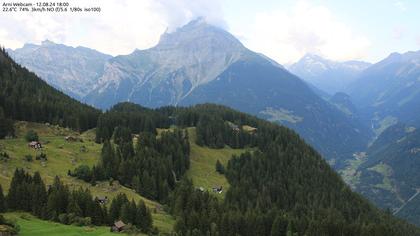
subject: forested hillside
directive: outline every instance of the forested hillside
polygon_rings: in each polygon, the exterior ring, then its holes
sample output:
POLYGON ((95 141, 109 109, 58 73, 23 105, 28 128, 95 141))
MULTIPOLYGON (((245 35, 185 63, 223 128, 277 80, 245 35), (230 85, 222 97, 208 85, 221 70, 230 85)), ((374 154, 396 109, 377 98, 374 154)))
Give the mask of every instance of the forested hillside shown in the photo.
POLYGON ((359 180, 356 189, 383 209, 389 208, 397 215, 408 219, 415 224, 420 225, 418 218, 420 211, 417 206, 420 181, 420 174, 419 170, 420 162, 420 130, 414 126, 398 123, 386 129, 370 147, 367 151, 366 156, 356 171, 360 172, 358 176, 359 180))
MULTIPOLYGON (((241 127, 248 125, 257 128, 256 132, 242 145, 255 146, 258 150, 251 153, 246 153, 232 159, 227 165, 226 174, 230 187, 223 203, 216 201, 212 196, 194 189, 188 180, 182 181, 175 193, 170 205, 173 213, 178 216, 176 230, 185 234, 191 233, 199 235, 208 232, 218 232, 223 235, 294 235, 418 235, 419 231, 387 214, 379 211, 359 195, 351 191, 341 179, 317 153, 300 139, 293 131, 220 106, 208 105, 201 105, 187 109, 178 109, 174 111, 179 126, 188 125, 197 126, 197 137, 202 135, 206 138, 215 137, 228 137, 222 139, 225 145, 229 143, 229 136, 240 137, 244 129, 237 130, 227 125, 225 129, 214 130, 210 134, 199 130, 197 125, 208 116, 212 117, 211 122, 231 122, 241 127)), ((217 127, 223 127, 220 125, 213 124, 217 127)))
MULTIPOLYGON (((50 87, 33 74, 13 62, 3 49, 1 56, 1 98, 6 135, 14 120, 24 120, 57 124, 78 131, 96 127, 96 137, 87 139, 94 148, 93 140, 102 145, 102 150, 94 165, 78 164, 77 159, 66 161, 74 166, 62 178, 75 180, 81 179, 87 188, 75 189, 64 183, 57 176, 48 188, 39 173, 30 170, 31 165, 44 172, 50 168, 48 159, 55 156, 47 156, 44 149, 36 150, 36 164, 32 165, 33 159, 28 156, 12 156, 8 153, 18 154, 15 147, 2 147, 1 163, 25 163, 15 171, 7 192, 0 195, 0 211, 27 211, 42 219, 55 221, 65 224, 92 225, 110 225, 119 219, 129 224, 134 231, 155 234, 159 229, 152 226, 151 213, 142 201, 132 201, 122 194, 113 197, 110 205, 99 205, 97 199, 90 192, 96 185, 108 182, 111 187, 114 181, 132 190, 130 194, 138 194, 163 204, 177 220, 173 231, 180 235, 376 235, 420 235, 418 229, 376 208, 361 196, 351 191, 321 156, 292 130, 222 106, 207 104, 190 107, 164 107, 156 109, 149 109, 130 103, 119 104, 104 113, 77 102, 50 87), (213 149, 233 148, 242 150, 222 167, 220 163, 215 169, 225 177, 230 187, 216 186, 213 190, 201 188, 188 179, 187 174, 191 166, 189 131, 195 126, 194 136, 197 145, 213 149), (222 197, 217 197, 222 191, 226 191, 222 197)), ((26 141, 38 141, 38 135, 32 130, 26 137, 26 141)), ((23 138, 9 138, 7 145, 23 138)), ((76 137, 66 137, 67 142, 78 141, 76 137)), ((58 150, 59 155, 69 155, 58 150)), ((47 141, 41 145, 50 145, 47 141)))
POLYGON ((140 193, 168 205, 171 213, 176 216, 177 222, 174 230, 181 235, 264 235, 420 235, 418 229, 379 210, 358 194, 352 192, 317 152, 305 143, 291 130, 221 106, 207 104, 186 108, 167 107, 154 110, 137 107, 127 103, 118 105, 102 115, 100 119, 107 120, 100 129, 115 131, 108 137, 97 137, 104 145, 101 159, 95 169, 91 170, 92 178, 97 178, 98 173, 103 173, 105 178, 111 176, 140 193), (196 126, 196 144, 216 148, 222 148, 226 145, 236 148, 250 148, 254 150, 232 158, 226 166, 225 174, 230 186, 224 199, 219 199, 208 190, 200 189, 190 180, 182 176, 189 167, 188 135, 185 128, 196 126), (171 124, 173 128, 161 133, 157 136, 140 125, 149 122, 151 127, 164 128, 171 124), (129 133, 135 133, 127 117, 138 117, 135 127, 140 134, 134 136, 135 145, 129 133), (165 122, 151 119, 158 116, 167 117, 165 122))
POLYGON ((0 121, 6 120, 8 122, 2 122, 0 126, 0 136, 13 135, 12 122, 9 120, 22 120, 45 123, 45 122, 71 128, 82 131, 95 127, 100 111, 79 102, 58 91, 50 86, 31 72, 13 61, 5 51, 5 49, 1 49, 0 54, 0 121))

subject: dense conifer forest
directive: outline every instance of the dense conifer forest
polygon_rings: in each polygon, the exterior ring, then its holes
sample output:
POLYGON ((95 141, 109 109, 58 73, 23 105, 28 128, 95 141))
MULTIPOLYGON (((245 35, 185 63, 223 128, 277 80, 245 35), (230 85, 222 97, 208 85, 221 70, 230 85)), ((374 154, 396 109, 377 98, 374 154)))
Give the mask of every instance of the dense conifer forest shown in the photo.
POLYGON ((120 103, 111 108, 110 110, 99 116, 96 132, 96 142, 102 142, 111 138, 114 133, 114 129, 118 126, 122 126, 127 128, 133 133, 147 132, 151 133, 156 134, 156 128, 168 128, 170 124, 170 119, 166 116, 162 114, 153 111, 153 110, 141 107, 131 103, 120 103))
MULTIPOLYGON (((197 125, 204 120, 211 122, 232 122, 238 126, 247 125, 257 128, 257 132, 239 146, 257 146, 258 150, 235 157, 229 161, 225 174, 231 186, 223 202, 218 201, 214 196, 196 190, 189 180, 183 180, 175 191, 170 204, 172 213, 178 216, 176 231, 186 235, 218 234, 223 235, 278 235, 419 235, 418 230, 402 221, 396 219, 389 214, 378 210, 358 194, 352 192, 316 151, 302 141, 295 133, 290 130, 220 106, 210 105, 200 105, 193 108, 175 109, 174 113, 180 117, 179 124, 197 125), (209 120, 206 116, 217 117, 209 120)), ((224 134, 240 134, 235 127, 228 125, 223 129, 217 129, 210 133, 205 129, 197 129, 197 136, 208 140, 212 137, 230 137, 224 134)), ((224 140, 225 145, 231 142, 229 138, 224 140)))
MULTIPOLYGON (((167 204, 171 213, 177 217, 175 231, 181 235, 420 235, 416 228, 374 207, 365 199, 351 190, 312 147, 308 145, 296 134, 291 130, 224 107, 210 104, 199 105, 189 108, 180 108, 168 107, 152 110, 139 107, 135 110, 132 104, 127 103, 119 105, 102 115, 99 119, 106 120, 110 127, 103 125, 102 130, 114 130, 110 138, 99 137, 104 143, 101 161, 91 172, 94 179, 99 177, 94 171, 103 173, 101 177, 105 179, 112 177, 143 195, 167 204), (184 128, 195 125, 197 134, 197 144, 214 148, 221 148, 228 145, 234 148, 250 147, 253 151, 231 159, 223 172, 231 186, 223 202, 213 195, 195 188, 192 182, 183 176, 189 165, 188 134, 184 128), (164 131, 159 134, 144 128, 145 122, 155 128, 166 129, 172 124, 172 131, 164 131), (133 128, 127 117, 137 117, 140 127, 133 128), (252 127, 252 132, 243 127, 252 127), (162 117, 155 120, 151 117, 162 117), (132 140, 137 140, 133 146, 132 140)), ((73 174, 83 179, 76 169, 73 174)))
POLYGON ((172 132, 163 132, 158 139, 155 134, 146 132, 139 134, 137 140, 136 145, 133 145, 129 128, 119 126, 115 129, 113 143, 108 140, 104 141, 100 162, 91 169, 86 166, 81 166, 68 173, 76 177, 95 184, 95 181, 114 179, 119 180, 120 183, 131 188, 143 196, 162 202, 165 202, 171 190, 175 188, 176 181, 181 178, 189 167, 189 149, 188 136, 186 130, 175 130, 172 132))
POLYGON ((101 205, 98 199, 93 197, 88 189, 80 189, 72 190, 66 185, 62 183, 57 176, 51 186, 46 187, 38 171, 33 176, 20 169, 16 169, 7 195, 5 197, 0 186, 0 212, 11 211, 24 211, 29 212, 40 218, 59 222, 64 224, 87 225, 110 225, 116 221, 121 219, 133 225, 143 232, 152 232, 152 222, 151 213, 143 201, 137 203, 133 201, 129 201, 123 193, 112 200, 109 210, 105 205, 101 205))

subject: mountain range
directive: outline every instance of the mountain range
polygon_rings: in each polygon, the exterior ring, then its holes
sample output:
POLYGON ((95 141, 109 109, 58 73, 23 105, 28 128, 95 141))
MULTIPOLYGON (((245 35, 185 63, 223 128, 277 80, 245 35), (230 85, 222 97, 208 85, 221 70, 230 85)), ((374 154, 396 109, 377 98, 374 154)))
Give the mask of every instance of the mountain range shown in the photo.
POLYGON ((347 160, 350 165, 346 168, 355 168, 351 178, 353 187, 381 207, 390 209, 397 215, 406 219, 415 224, 420 225, 419 217, 420 211, 418 194, 420 189, 419 175, 420 171, 420 88, 420 51, 414 52, 394 53, 360 73, 359 77, 346 89, 359 117, 360 122, 371 128, 375 135, 373 139, 363 155, 356 155, 354 160, 347 160))
POLYGON ((71 66, 84 61, 78 59, 84 48, 75 48, 44 42, 30 55, 22 53, 30 50, 23 50, 34 45, 26 45, 22 49, 10 50, 10 54, 20 63, 30 68, 42 78, 62 90, 71 90, 69 94, 78 95, 80 100, 99 108, 106 109, 119 102, 128 101, 150 107, 156 107, 170 105, 187 105, 210 102, 226 105, 293 128, 306 140, 320 151, 332 164, 351 156, 354 152, 363 150, 371 134, 357 121, 350 118, 338 108, 321 98, 302 80, 288 71, 282 66, 265 56, 247 49, 243 44, 227 31, 211 25, 199 18, 178 29, 174 32, 163 34, 157 46, 144 50, 135 50, 132 54, 112 57, 90 50, 90 57, 84 57, 87 62, 92 58, 97 57, 95 66, 88 69, 82 66, 77 67, 91 76, 84 76, 71 66), (76 60, 76 62, 62 63, 57 60, 48 60, 54 52, 54 48, 63 48, 69 56, 62 61, 76 60), (75 89, 67 86, 69 80, 85 89, 75 89), (74 78, 63 79, 63 72, 71 72, 74 78), (25 58, 39 58, 38 62, 25 58), (58 70, 48 70, 52 67, 58 70), (76 82, 83 80, 83 84, 76 82), (49 72, 47 76, 42 75, 49 72))
POLYGON ((351 61, 339 62, 326 59, 318 55, 308 53, 297 62, 287 67, 290 71, 314 86, 332 95, 338 92, 344 92, 347 86, 356 80, 361 72, 370 66, 372 64, 361 61, 351 61))
POLYGON ((383 60, 373 65, 362 72, 356 81, 349 85, 346 91, 351 97, 354 103, 359 109, 362 115, 363 122, 372 126, 373 130, 378 134, 391 125, 400 122, 412 124, 420 119, 420 51, 413 51, 402 54, 394 53, 383 60))
POLYGON ((83 47, 72 47, 60 44, 56 44, 48 40, 44 40, 41 45, 30 44, 26 44, 21 48, 14 50, 8 50, 8 53, 18 62, 34 72, 49 84, 71 96, 80 100, 93 89, 103 71, 103 67, 106 61, 112 57, 112 56, 98 52, 98 51, 83 47))

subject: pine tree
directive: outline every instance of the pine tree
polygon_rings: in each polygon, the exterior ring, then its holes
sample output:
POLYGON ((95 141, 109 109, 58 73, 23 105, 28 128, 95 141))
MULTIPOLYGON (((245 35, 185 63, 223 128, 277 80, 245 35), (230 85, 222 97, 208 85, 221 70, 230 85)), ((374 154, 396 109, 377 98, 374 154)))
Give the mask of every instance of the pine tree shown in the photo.
POLYGON ((123 205, 129 202, 126 195, 122 193, 120 193, 112 200, 109 212, 109 220, 112 222, 121 219, 121 209, 123 205))
POLYGON ((52 220, 57 220, 58 218, 59 213, 57 209, 58 209, 57 199, 58 197, 58 193, 55 191, 53 191, 48 194, 48 197, 46 211, 46 218, 52 220))
POLYGON ((133 190, 136 190, 134 191, 139 192, 141 185, 139 175, 138 177, 137 175, 133 177, 132 180, 131 185, 133 190))
POLYGON ((294 225, 292 220, 289 220, 287 227, 287 231, 286 235, 289 236, 294 236, 294 225))
POLYGON ((0 139, 4 138, 9 135, 14 136, 14 132, 13 121, 9 119, 6 118, 4 114, 3 108, 0 105, 0 139))
POLYGON ((287 230, 287 221, 284 220, 282 216, 278 215, 275 219, 272 226, 271 231, 271 236, 283 236, 286 234, 287 230))
POLYGON ((221 174, 224 174, 225 170, 224 171, 224 166, 221 164, 219 160, 217 160, 216 165, 216 171, 221 174))
POLYGON ((46 189, 45 185, 40 176, 39 172, 35 172, 33 179, 32 200, 31 207, 32 205, 32 213, 37 216, 43 218, 45 218, 46 213, 45 209, 47 205, 47 198, 48 198, 46 189))
POLYGON ((1 213, 5 212, 6 208, 5 200, 2 187, 0 184, 0 213, 1 213))
POLYGON ((110 221, 109 211, 108 213, 108 209, 105 204, 102 208, 103 223, 106 224, 111 224, 113 223, 111 219, 110 221))
POLYGON ((144 202, 145 201, 140 200, 138 204, 136 215, 136 220, 135 224, 144 232, 148 232, 151 229, 152 225, 152 219, 150 211, 146 206, 144 202))
POLYGON ((131 209, 130 203, 126 202, 128 203, 124 203, 121 208, 120 213, 121 211, 120 216, 121 214, 121 220, 126 223, 133 222, 132 220, 131 209))
POLYGON ((67 213, 72 213, 76 215, 77 216, 83 216, 82 211, 75 198, 73 197, 75 196, 71 196, 69 199, 68 205, 67 208, 67 213))
POLYGON ((66 212, 69 202, 69 197, 70 193, 67 186, 64 186, 58 177, 59 176, 56 176, 52 185, 48 193, 47 210, 46 208, 47 213, 47 217, 52 220, 58 220, 58 216, 63 213, 67 213, 66 212))
POLYGON ((20 204, 23 197, 20 193, 20 186, 23 182, 25 177, 24 171, 21 169, 16 169, 10 185, 9 191, 6 200, 8 209, 15 210, 19 209, 20 204))
POLYGON ((89 213, 91 213, 88 215, 90 215, 92 219, 92 223, 95 225, 99 225, 103 224, 107 222, 104 214, 103 207, 102 209, 98 201, 94 200, 91 205, 92 207, 92 208, 89 213))
POLYGON ((111 222, 112 223, 117 220, 120 219, 120 207, 121 207, 119 203, 116 198, 112 200, 111 205, 109 211, 109 219, 111 222))

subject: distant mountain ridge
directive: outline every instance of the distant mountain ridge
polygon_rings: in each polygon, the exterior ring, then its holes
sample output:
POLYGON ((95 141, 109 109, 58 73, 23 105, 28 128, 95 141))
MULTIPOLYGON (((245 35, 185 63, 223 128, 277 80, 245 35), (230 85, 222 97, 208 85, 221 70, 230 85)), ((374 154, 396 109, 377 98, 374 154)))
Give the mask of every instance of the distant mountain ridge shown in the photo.
MULTIPOLYGON (((420 105, 420 51, 402 53, 392 53, 388 57, 364 70, 354 82, 346 89, 359 112, 361 122, 370 126, 376 138, 366 151, 366 156, 352 163, 359 163, 352 177, 355 189, 383 208, 389 208, 397 215, 406 219, 415 224, 420 225, 419 193, 420 189, 420 105)), ((350 164, 347 168, 352 168, 350 164)))
POLYGON ((318 55, 308 53, 297 62, 287 67, 290 71, 314 86, 330 94, 334 94, 338 92, 343 92, 346 87, 357 78, 358 74, 371 65, 370 63, 359 61, 352 61, 338 62, 326 59, 318 55))
POLYGON ((416 121, 420 120, 420 51, 402 53, 393 53, 383 60, 373 65, 361 73, 356 81, 349 85, 346 91, 352 98, 355 104, 362 113, 364 122, 371 125, 380 132, 391 125, 400 122, 411 124, 416 121))
POLYGON ((0 121, 0 138, 3 138, 1 134, 5 124, 2 118, 12 119, 10 120, 30 121, 58 125, 80 131, 84 131, 95 127, 100 111, 92 107, 82 103, 57 90, 24 67, 15 62, 4 49, 0 49, 0 121))
POLYGON ((83 47, 71 47, 61 44, 57 44, 45 39, 40 45, 30 44, 26 44, 21 48, 14 50, 8 50, 8 52, 13 58, 17 62, 23 65, 35 73, 51 85, 71 96, 80 100, 91 91, 102 73, 105 62, 113 56, 98 52, 98 51, 83 47))

